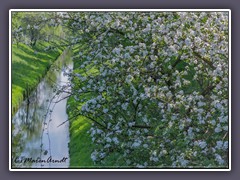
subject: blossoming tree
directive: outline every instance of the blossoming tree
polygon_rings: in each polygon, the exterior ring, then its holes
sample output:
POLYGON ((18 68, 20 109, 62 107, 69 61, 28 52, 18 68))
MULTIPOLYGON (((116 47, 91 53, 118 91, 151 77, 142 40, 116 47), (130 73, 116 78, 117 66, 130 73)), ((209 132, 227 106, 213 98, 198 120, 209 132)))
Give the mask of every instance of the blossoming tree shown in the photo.
POLYGON ((79 66, 75 68, 80 70, 69 74, 73 82, 71 93, 77 103, 73 113, 77 115, 85 116, 93 123, 89 132, 96 147, 91 156, 92 160, 98 164, 107 165, 107 158, 114 157, 117 166, 142 167, 228 167, 228 80, 228 12, 77 12, 63 14, 65 23, 73 32, 71 44, 83 44, 79 49, 79 54, 74 56, 74 61, 80 62, 79 66))

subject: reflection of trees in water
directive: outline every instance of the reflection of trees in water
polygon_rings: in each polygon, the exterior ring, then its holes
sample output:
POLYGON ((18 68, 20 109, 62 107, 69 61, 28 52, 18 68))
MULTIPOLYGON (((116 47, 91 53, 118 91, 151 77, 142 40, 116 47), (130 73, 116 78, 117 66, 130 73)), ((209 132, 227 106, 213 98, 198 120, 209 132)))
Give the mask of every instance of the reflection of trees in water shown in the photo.
MULTIPOLYGON (((16 157, 20 156, 21 153, 23 149, 23 141, 22 143, 23 134, 21 132, 23 131, 21 131, 17 133, 16 134, 12 133, 12 140, 11 138, 12 142, 12 166, 14 167, 18 167, 19 164, 16 164, 14 160, 16 157)), ((16 131, 15 130, 15 127, 13 123, 12 128, 12 132, 16 131)))
MULTIPOLYGON (((43 150, 45 150, 42 144, 43 133, 47 127, 45 123, 49 124, 49 119, 47 120, 49 116, 49 107, 51 100, 54 95, 54 89, 58 89, 60 84, 61 72, 62 68, 66 68, 66 59, 70 59, 70 53, 65 52, 51 67, 49 71, 46 75, 42 82, 39 83, 38 88, 33 92, 31 94, 22 104, 15 116, 12 120, 12 157, 13 159, 19 156, 26 155, 30 157, 41 157, 43 150)), ((14 163, 13 160, 13 167, 21 167, 24 165, 14 163)), ((23 164, 26 166, 31 167, 31 164, 23 164)))
MULTIPOLYGON (((24 101, 12 121, 12 148, 12 159, 22 155, 23 150, 27 152, 29 157, 34 157, 38 154, 40 154, 40 140, 41 134, 43 127, 43 120, 45 119, 45 115, 48 104, 45 97, 48 97, 50 92, 45 90, 47 90, 47 85, 44 81, 39 84, 37 89, 24 101), (31 146, 34 142, 35 146, 31 146)), ((21 163, 17 164, 12 161, 14 167, 22 167, 21 163)), ((31 164, 23 164, 27 166, 31 164)))
POLYGON ((50 69, 48 73, 46 74, 45 79, 46 83, 51 86, 54 87, 55 84, 56 86, 56 81, 57 83, 60 77, 59 74, 60 71, 61 73, 62 69, 68 67, 67 65, 71 62, 71 51, 67 50, 66 49, 60 57, 59 57, 57 61, 56 61, 52 64, 50 69))

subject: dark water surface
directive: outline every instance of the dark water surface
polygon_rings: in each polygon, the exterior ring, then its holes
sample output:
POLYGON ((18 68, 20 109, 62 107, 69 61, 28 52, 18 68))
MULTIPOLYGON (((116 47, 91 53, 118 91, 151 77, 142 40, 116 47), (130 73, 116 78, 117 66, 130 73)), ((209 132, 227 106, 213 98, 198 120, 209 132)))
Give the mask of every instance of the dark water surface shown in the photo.
MULTIPOLYGON (((67 76, 64 76, 64 71, 72 71, 73 64, 70 59, 70 51, 65 51, 52 66, 46 76, 39 84, 35 91, 24 101, 15 115, 12 119, 12 168, 68 168, 69 164, 69 151, 68 147, 69 137, 69 124, 67 122, 60 126, 59 125, 68 119, 66 111, 67 98, 69 94, 67 93, 56 94, 55 89, 68 85, 70 81, 67 76)), ((70 89, 66 88, 65 91, 70 92, 70 89)))

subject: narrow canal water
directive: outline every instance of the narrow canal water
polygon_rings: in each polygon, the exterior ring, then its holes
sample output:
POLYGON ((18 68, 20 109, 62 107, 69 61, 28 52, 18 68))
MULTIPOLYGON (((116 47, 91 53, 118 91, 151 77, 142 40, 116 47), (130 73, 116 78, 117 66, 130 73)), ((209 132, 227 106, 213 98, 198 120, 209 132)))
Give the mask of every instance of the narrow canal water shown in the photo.
POLYGON ((73 69, 73 64, 70 57, 72 51, 66 50, 51 67, 44 79, 39 84, 35 91, 24 101, 18 111, 12 119, 12 168, 68 168, 69 164, 69 151, 68 147, 69 139, 69 126, 68 122, 61 124, 68 119, 66 109, 68 96, 71 90, 69 87, 70 80, 65 74, 73 69), (57 93, 56 89, 63 88, 64 93, 57 93))

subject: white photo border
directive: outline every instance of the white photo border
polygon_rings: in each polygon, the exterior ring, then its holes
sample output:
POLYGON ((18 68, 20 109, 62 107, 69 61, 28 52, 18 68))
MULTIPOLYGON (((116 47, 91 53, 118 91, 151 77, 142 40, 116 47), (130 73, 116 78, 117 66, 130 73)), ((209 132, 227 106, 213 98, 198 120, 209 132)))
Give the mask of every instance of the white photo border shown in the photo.
POLYGON ((9 12, 9 171, 231 171, 231 133, 232 135, 231 128, 231 9, 10 9, 9 12), (12 107, 11 109, 12 103, 12 87, 11 80, 12 52, 12 40, 11 36, 12 20, 12 12, 64 12, 76 12, 107 12, 114 11, 125 12, 129 11, 144 12, 152 12, 150 11, 159 12, 215 12, 228 12, 229 36, 229 52, 228 50, 229 56, 229 65, 228 69, 229 73, 229 106, 228 104, 229 110, 229 160, 229 164, 228 169, 216 169, 218 168, 210 169, 206 168, 198 169, 192 169, 188 168, 184 169, 155 169, 122 169, 124 168, 118 169, 113 169, 109 168, 105 169, 93 169, 95 168, 88 169, 80 168, 76 169, 66 168, 46 168, 48 169, 42 168, 37 169, 35 168, 21 168, 17 169, 12 167, 12 163, 11 152, 12 152, 11 141, 12 129, 11 131, 12 117, 12 113, 11 115, 12 107))

